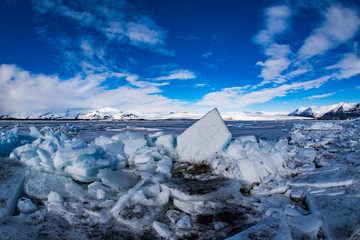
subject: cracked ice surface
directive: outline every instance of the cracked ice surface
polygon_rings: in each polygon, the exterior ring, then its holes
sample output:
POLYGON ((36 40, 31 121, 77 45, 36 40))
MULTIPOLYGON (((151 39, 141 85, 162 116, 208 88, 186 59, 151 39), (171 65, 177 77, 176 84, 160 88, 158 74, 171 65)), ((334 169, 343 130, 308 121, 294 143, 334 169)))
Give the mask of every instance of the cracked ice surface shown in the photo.
POLYGON ((309 121, 283 124, 288 134, 285 138, 261 138, 253 136, 239 136, 230 140, 226 125, 213 112, 188 129, 186 134, 180 137, 175 133, 161 131, 144 135, 135 127, 127 128, 133 132, 117 132, 113 135, 97 136, 93 141, 87 142, 76 137, 84 128, 67 125, 63 127, 43 127, 40 131, 32 126, 27 134, 21 133, 16 128, 1 134, 1 153, 10 158, 1 158, 0 173, 0 204, 2 216, 0 223, 0 239, 125 239, 161 239, 306 239, 348 239, 359 230, 360 184, 359 154, 360 120, 332 121, 309 121), (213 134, 213 124, 218 124, 221 144, 215 146, 208 139, 205 155, 201 146, 196 144, 196 135, 213 134), (185 147, 193 139, 191 148, 179 148, 179 139, 185 147), (202 126, 207 126, 208 133, 201 132, 202 126))

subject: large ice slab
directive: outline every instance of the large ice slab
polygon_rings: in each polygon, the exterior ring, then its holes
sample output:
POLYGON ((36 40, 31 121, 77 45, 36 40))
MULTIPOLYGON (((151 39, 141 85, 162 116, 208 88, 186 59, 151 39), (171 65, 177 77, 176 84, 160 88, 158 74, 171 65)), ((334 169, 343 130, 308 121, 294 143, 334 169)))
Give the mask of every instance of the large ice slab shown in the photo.
POLYGON ((0 158, 0 218, 12 215, 15 209, 18 199, 21 194, 24 180, 25 171, 21 164, 16 161, 13 161, 6 158, 0 158))
POLYGON ((358 230, 360 226, 359 224, 360 214, 359 210, 360 206, 360 198, 347 195, 333 196, 319 195, 309 194, 306 199, 309 209, 312 213, 316 212, 320 213, 321 218, 324 224, 321 228, 326 238, 330 240, 341 239, 350 239, 351 235, 358 230))
POLYGON ((70 179, 66 177, 54 174, 37 171, 28 170, 25 176, 24 191, 28 196, 33 197, 39 199, 46 199, 49 193, 53 191, 57 192, 64 196, 71 196, 77 198, 83 198, 85 194, 84 190, 77 184, 70 179))
POLYGON ((292 239, 290 229, 285 219, 281 218, 268 218, 261 221, 254 226, 251 227, 246 230, 235 235, 229 238, 226 239, 228 240, 239 240, 262 239, 266 239, 287 240, 292 239))
POLYGON ((184 131, 181 135, 177 137, 177 151, 179 155, 179 161, 186 162, 193 161, 197 162, 206 161, 215 153, 221 150, 228 144, 232 137, 232 135, 225 124, 219 113, 217 109, 215 108, 204 116, 197 122, 184 131))

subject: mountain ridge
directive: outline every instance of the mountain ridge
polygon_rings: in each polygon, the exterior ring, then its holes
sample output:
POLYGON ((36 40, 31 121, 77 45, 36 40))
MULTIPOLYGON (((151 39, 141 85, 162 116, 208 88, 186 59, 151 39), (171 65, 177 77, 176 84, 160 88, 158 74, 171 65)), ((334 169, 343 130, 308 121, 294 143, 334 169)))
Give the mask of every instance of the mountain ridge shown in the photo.
POLYGON ((301 107, 290 113, 289 116, 308 117, 318 119, 340 119, 353 118, 360 117, 360 103, 342 102, 341 103, 325 106, 319 106, 301 107))

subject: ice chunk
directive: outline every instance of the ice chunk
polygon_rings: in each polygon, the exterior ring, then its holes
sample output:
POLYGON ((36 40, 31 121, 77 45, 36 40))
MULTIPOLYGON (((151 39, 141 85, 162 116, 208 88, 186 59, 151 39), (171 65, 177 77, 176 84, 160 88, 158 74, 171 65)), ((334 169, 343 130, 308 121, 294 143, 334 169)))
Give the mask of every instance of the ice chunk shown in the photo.
POLYGON ((22 213, 27 214, 32 213, 38 210, 38 209, 34 203, 28 198, 22 197, 24 198, 20 198, 17 205, 17 209, 22 213))
POLYGON ((6 158, 0 158, 0 214, 0 218, 7 216, 12 215, 15 209, 18 199, 22 192, 23 185, 25 172, 24 167, 22 167, 20 163, 13 160, 10 160, 6 158))
POLYGON ((19 131, 18 127, 15 127, 9 131, 5 133, 4 133, 0 131, 0 156, 8 157, 9 155, 12 151, 15 148, 19 145, 20 141, 18 133, 19 131))
POLYGON ((106 194, 105 189, 104 191, 104 186, 99 182, 96 181, 88 185, 88 195, 93 198, 96 199, 100 200, 105 198, 106 194))
POLYGON ((71 196, 80 200, 83 201, 85 200, 86 192, 80 185, 74 183, 70 183, 70 182, 65 184, 65 188, 69 196, 71 196))
POLYGON ((173 134, 166 134, 168 135, 163 135, 159 136, 155 142, 155 145, 163 146, 170 154, 176 154, 175 145, 175 138, 173 134))
POLYGON ((359 224, 357 219, 360 219, 360 214, 359 210, 360 206, 360 198, 356 197, 352 197, 347 195, 336 196, 316 195, 310 194, 306 196, 306 201, 309 207, 311 213, 316 213, 318 212, 323 222, 321 229, 326 238, 330 240, 345 239, 349 239, 352 233, 356 232, 359 228, 359 224))
POLYGON ((204 161, 208 161, 211 156, 215 153, 225 148, 231 139, 232 135, 226 126, 217 109, 216 108, 209 112, 197 122, 184 131, 181 135, 177 137, 177 151, 179 155, 179 161, 188 162, 192 161, 199 162, 204 161))
POLYGON ((29 135, 37 139, 38 138, 43 138, 43 136, 38 129, 34 126, 30 126, 30 133, 29 135))
POLYGON ((319 229, 322 225, 322 222, 320 218, 314 213, 304 216, 288 217, 288 221, 290 225, 311 236, 312 239, 315 239, 318 233, 319 229))
POLYGON ((177 221, 176 226, 183 229, 187 229, 191 228, 192 225, 191 222, 190 216, 186 215, 184 216, 177 221))
POLYGON ((292 239, 291 232, 286 220, 282 218, 268 218, 261 221, 254 226, 251 227, 246 230, 235 235, 231 237, 227 238, 227 240, 239 240, 262 239, 287 240, 292 239))
POLYGON ((257 172, 256 166, 254 161, 249 159, 240 159, 237 161, 238 167, 242 175, 242 179, 243 179, 252 183, 253 182, 260 182, 260 180, 259 176, 257 172))
POLYGON ((124 152, 126 155, 130 155, 136 152, 137 150, 142 148, 146 146, 147 144, 147 142, 144 136, 131 132, 127 132, 129 131, 112 136, 112 140, 118 141, 124 144, 124 152))
POLYGON ((124 167, 126 164, 124 154, 124 144, 118 141, 115 141, 110 138, 104 137, 105 136, 100 136, 94 140, 93 144, 101 147, 104 151, 104 158, 113 158, 115 162, 116 161, 122 162, 121 163, 121 167, 124 167))
POLYGON ((64 206, 64 200, 62 196, 59 193, 52 191, 48 194, 47 199, 48 202, 47 207, 47 211, 52 212, 50 211, 59 212, 66 212, 66 208, 64 206))
POLYGON ((171 175, 170 171, 171 173, 172 163, 172 159, 170 157, 164 156, 163 159, 157 162, 157 167, 156 171, 158 172, 167 174, 168 176, 172 176, 171 175))
POLYGON ((40 148, 38 148, 37 151, 37 153, 41 161, 40 164, 41 165, 47 170, 50 171, 55 169, 51 156, 47 151, 43 150, 40 148))
POLYGON ((347 186, 351 185, 355 182, 359 181, 360 177, 358 175, 358 170, 346 165, 335 165, 331 166, 327 166, 317 169, 313 171, 304 173, 297 176, 288 181, 287 184, 291 186, 298 187, 306 186, 311 187, 326 188, 342 186, 347 186))
POLYGON ((171 231, 169 227, 169 225, 167 225, 167 224, 156 221, 153 222, 153 227, 158 234, 162 237, 167 239, 171 237, 171 231))
POLYGON ((103 184, 115 190, 120 191, 126 191, 136 185, 136 183, 140 180, 132 174, 124 171, 118 170, 114 171, 110 169, 103 169, 99 171, 99 175, 101 180, 103 184))
POLYGON ((25 177, 24 190, 27 195, 39 199, 46 199, 51 191, 55 191, 64 196, 72 196, 76 195, 76 192, 81 192, 74 190, 82 188, 79 186, 70 179, 66 177, 54 174, 51 174, 43 172, 31 170, 27 170, 25 177))
POLYGON ((56 192, 51 191, 48 195, 47 198, 47 200, 51 203, 63 203, 64 201, 61 195, 56 192))

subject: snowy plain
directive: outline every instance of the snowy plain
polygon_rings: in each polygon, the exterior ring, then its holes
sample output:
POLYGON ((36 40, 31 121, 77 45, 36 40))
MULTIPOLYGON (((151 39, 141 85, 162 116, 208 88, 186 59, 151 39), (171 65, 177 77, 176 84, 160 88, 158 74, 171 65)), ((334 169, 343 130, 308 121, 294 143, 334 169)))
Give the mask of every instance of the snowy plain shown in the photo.
MULTIPOLYGON (((356 234, 360 226, 360 119, 339 121, 228 121, 226 125, 232 136, 231 140, 224 140, 225 145, 202 161, 178 161, 181 152, 177 147, 177 137, 196 122, 189 121, 0 121, 1 140, 0 151, 1 157, 0 178, 0 239, 226 239, 356 239, 356 234)), ((201 135, 202 127, 198 126, 198 131, 201 135)), ((213 137, 211 133, 205 137, 213 137)))

